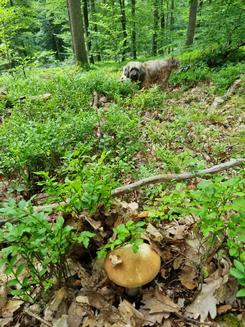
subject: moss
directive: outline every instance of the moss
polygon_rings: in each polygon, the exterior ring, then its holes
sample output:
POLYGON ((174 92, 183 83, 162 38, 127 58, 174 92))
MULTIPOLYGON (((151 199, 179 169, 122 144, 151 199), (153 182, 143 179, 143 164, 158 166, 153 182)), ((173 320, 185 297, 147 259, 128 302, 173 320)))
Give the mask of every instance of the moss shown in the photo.
POLYGON ((243 327, 242 323, 238 320, 237 316, 236 316, 233 314, 229 313, 229 314, 224 315, 216 320, 218 321, 216 322, 220 323, 221 327, 243 327))

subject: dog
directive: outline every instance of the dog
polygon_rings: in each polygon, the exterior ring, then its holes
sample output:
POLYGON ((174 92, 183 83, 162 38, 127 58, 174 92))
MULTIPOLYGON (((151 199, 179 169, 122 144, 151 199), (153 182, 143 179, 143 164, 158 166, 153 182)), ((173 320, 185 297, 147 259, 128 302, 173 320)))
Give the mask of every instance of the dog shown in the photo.
POLYGON ((180 63, 176 58, 171 58, 166 60, 152 60, 144 62, 137 62, 139 61, 129 62, 123 69, 123 73, 121 77, 121 81, 129 79, 134 82, 137 82, 140 86, 140 88, 148 88, 155 84, 159 85, 162 90, 166 90, 168 80, 172 71, 179 68, 180 63))

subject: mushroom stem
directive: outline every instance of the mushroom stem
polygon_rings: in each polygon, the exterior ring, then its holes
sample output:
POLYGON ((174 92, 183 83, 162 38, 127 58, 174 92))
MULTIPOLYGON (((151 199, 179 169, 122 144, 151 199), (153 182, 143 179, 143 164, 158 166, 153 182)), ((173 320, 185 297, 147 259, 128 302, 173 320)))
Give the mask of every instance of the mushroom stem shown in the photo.
POLYGON ((137 287, 133 288, 126 288, 126 294, 129 296, 133 297, 137 295, 140 289, 140 287, 137 287))

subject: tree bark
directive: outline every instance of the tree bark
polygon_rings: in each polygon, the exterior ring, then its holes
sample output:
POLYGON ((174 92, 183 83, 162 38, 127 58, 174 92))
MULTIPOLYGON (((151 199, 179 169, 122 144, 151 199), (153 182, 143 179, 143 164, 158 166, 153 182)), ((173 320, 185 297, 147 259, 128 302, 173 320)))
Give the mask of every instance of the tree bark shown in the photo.
POLYGON ((195 172, 189 172, 178 174, 167 174, 152 176, 138 181, 131 184, 125 185, 116 189, 112 191, 112 196, 117 196, 131 192, 140 188, 144 186, 160 183, 168 182, 173 181, 180 181, 189 179, 197 177, 202 177, 206 175, 207 174, 211 174, 225 170, 230 168, 233 167, 242 165, 245 161, 245 158, 241 158, 239 159, 233 159, 227 162, 218 165, 212 166, 212 167, 195 172))
MULTIPOLYGON (((94 45, 96 53, 95 58, 97 61, 101 61, 101 55, 99 50, 98 47, 96 39, 95 38, 94 45)), ((95 4, 95 0, 91 0, 91 9, 93 20, 95 19, 96 8, 95 4)), ((94 22, 93 25, 94 32, 97 34, 98 30, 98 26, 96 22, 94 22)))
POLYGON ((122 34, 123 38, 123 42, 122 57, 122 61, 124 61, 126 57, 127 45, 127 38, 126 23, 126 19, 125 4, 125 0, 119 0, 121 15, 122 34))
POLYGON ((161 48, 161 54, 164 54, 163 45, 164 47, 165 32, 165 28, 166 22, 164 9, 163 4, 163 0, 161 0, 160 5, 160 28, 161 42, 161 46, 160 44, 161 48))
POLYGON ((152 53, 153 55, 157 55, 158 45, 157 39, 158 37, 158 33, 159 15, 158 4, 158 0, 154 0, 153 7, 153 26, 152 43, 152 53))
POLYGON ((72 38, 73 49, 75 57, 76 63, 79 65, 87 65, 88 63, 88 59, 86 47, 85 43, 84 32, 82 16, 81 11, 81 1, 79 0, 69 0, 67 1, 68 5, 68 8, 70 20, 70 23, 72 38))
POLYGON ((195 31, 196 25, 196 20, 198 4, 198 0, 190 0, 189 17, 188 27, 187 32, 186 46, 191 46, 193 43, 195 31))
POLYGON ((132 21, 133 21, 132 24, 132 55, 133 59, 137 59, 136 41, 136 20, 135 22, 136 14, 136 0, 131 0, 131 5, 132 21))
POLYGON ((83 10, 84 24, 86 36, 87 40, 88 50, 89 59, 90 63, 94 64, 94 61, 93 54, 91 54, 91 50, 92 46, 90 37, 89 28, 89 13, 88 4, 88 0, 83 0, 83 10))

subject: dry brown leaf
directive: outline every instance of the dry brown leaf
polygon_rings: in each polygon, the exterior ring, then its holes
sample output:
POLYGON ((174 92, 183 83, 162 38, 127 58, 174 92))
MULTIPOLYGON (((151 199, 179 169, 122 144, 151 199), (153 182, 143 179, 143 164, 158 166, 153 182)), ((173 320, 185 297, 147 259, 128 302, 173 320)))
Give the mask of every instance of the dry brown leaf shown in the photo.
POLYGON ((8 294, 7 283, 3 282, 3 283, 0 287, 0 312, 1 310, 4 306, 5 306, 8 301, 7 296, 8 294))
POLYGON ((85 296, 81 295, 76 297, 76 302, 80 304, 89 304, 89 301, 88 296, 85 296))
POLYGON ((150 223, 147 225, 146 232, 149 236, 149 237, 155 241, 159 241, 158 242, 162 240, 163 239, 163 235, 161 234, 157 228, 150 223))
POLYGON ((229 304, 224 304, 226 305, 222 305, 217 308, 217 313, 220 315, 225 313, 232 309, 232 306, 229 304))
POLYGON ((46 307, 46 308, 44 312, 44 320, 51 322, 57 311, 59 310, 60 306, 63 306, 65 298, 67 297, 67 294, 65 288, 62 288, 55 292, 54 298, 51 301, 46 307))
POLYGON ((10 322, 11 323, 13 319, 11 318, 3 318, 5 319, 0 319, 0 325, 1 327, 10 326, 10 322))
POLYGON ((159 289, 155 289, 147 292, 143 295, 142 301, 145 305, 141 306, 140 311, 144 315, 146 322, 146 324, 152 325, 156 323, 161 323, 163 319, 167 319, 169 316, 171 312, 178 312, 179 308, 168 296, 162 293, 159 289))
POLYGON ((135 308, 132 304, 125 300, 123 300, 119 305, 118 309, 122 317, 122 318, 127 325, 128 326, 136 327, 140 327, 143 326, 144 320, 144 316, 142 313, 135 309, 135 308))
POLYGON ((193 267, 188 266, 184 266, 184 267, 181 272, 179 279, 180 279, 182 285, 186 288, 190 290, 191 290, 195 289, 198 285, 196 280, 194 279, 197 277, 197 273, 195 268, 193 267))
POLYGON ((102 295, 97 292, 89 292, 86 296, 84 295, 80 295, 76 297, 76 302, 83 305, 86 304, 91 306, 99 310, 108 308, 108 307, 110 304, 106 301, 102 295))
POLYGON ((202 285, 202 289, 201 291, 196 298, 193 303, 186 308, 186 316, 189 317, 196 319, 200 316, 200 321, 203 322, 205 321, 209 314, 212 319, 216 318, 217 313, 216 306, 219 302, 219 301, 216 296, 215 296, 218 289, 222 286, 224 281, 222 277, 217 276, 217 272, 212 278, 206 279, 204 284, 202 285))
POLYGON ((142 211, 144 212, 140 212, 137 216, 138 219, 142 219, 150 217, 149 216, 149 212, 147 211, 142 211))
POLYGON ((54 322, 53 323, 53 327, 69 327, 68 322, 68 315, 63 314, 59 319, 54 322))
POLYGON ((88 306, 79 304, 74 301, 70 306, 68 312, 68 326, 71 327, 79 327, 81 324, 83 320, 90 312, 88 306))
POLYGON ((172 327, 172 323, 171 320, 167 319, 168 320, 165 320, 162 326, 163 327, 172 327))
POLYGON ((9 300, 3 308, 2 311, 2 315, 1 313, 2 318, 9 318, 13 317, 14 313, 20 308, 23 303, 23 301, 19 300, 9 300))

